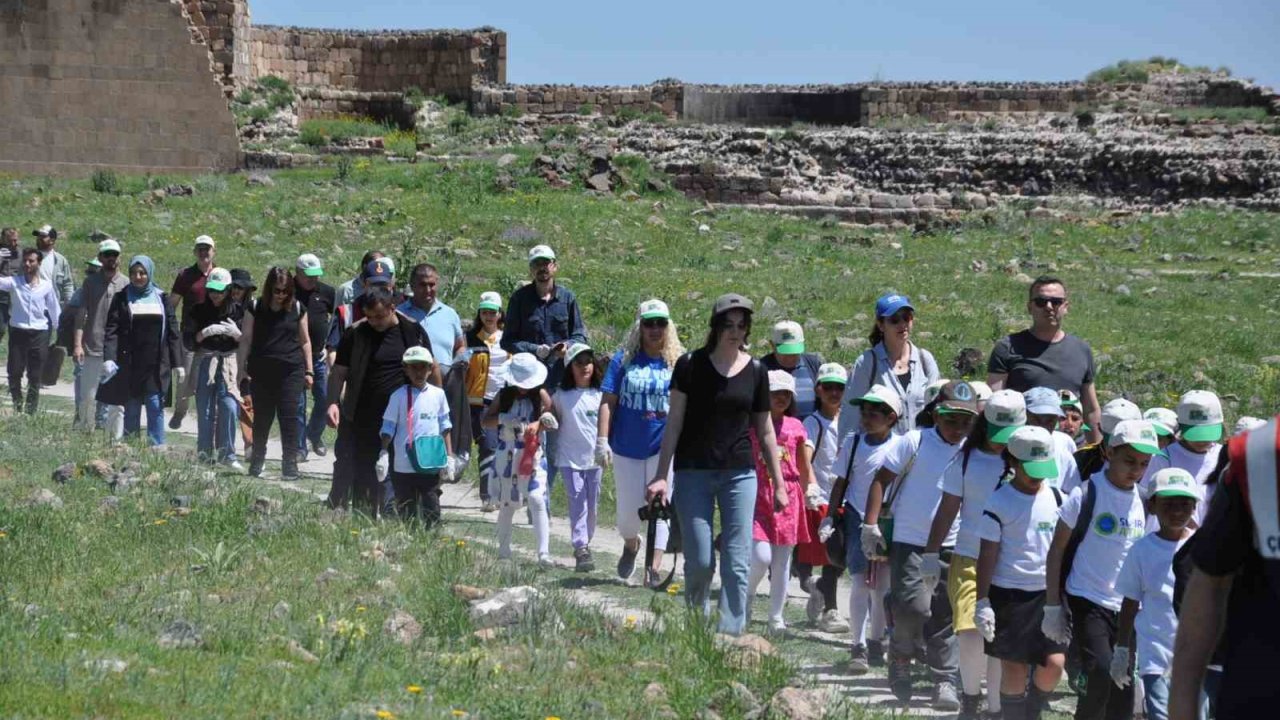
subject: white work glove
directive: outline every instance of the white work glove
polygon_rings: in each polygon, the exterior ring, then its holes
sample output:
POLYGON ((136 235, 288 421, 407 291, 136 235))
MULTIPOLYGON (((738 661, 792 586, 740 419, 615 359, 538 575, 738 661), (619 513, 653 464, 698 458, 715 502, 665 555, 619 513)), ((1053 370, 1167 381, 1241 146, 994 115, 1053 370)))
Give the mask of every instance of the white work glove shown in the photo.
POLYGON ((595 458, 598 464, 602 467, 611 467, 613 460, 613 452, 607 438, 605 437, 598 437, 595 446, 595 458))
POLYGON ((223 328, 223 332, 221 334, 228 336, 235 340, 239 340, 242 334, 241 330, 234 321, 227 319, 218 326, 223 328))
POLYGON ((543 428, 547 430, 558 430, 559 427, 558 422, 553 414, 549 412, 545 412, 540 416, 539 421, 543 428))
POLYGON ((442 482, 449 483, 453 481, 455 473, 456 458, 453 456, 448 456, 446 464, 440 471, 440 479, 442 482))
POLYGON ((174 367, 172 370, 172 376, 174 384, 180 387, 184 384, 186 376, 184 368, 178 367, 174 367))
POLYGON ((212 337, 219 336, 227 334, 227 328, 225 324, 220 323, 208 326, 202 330, 202 334, 205 339, 212 337))
POLYGON ((932 592, 941 578, 941 567, 940 558, 938 553, 925 553, 921 555, 920 572, 921 580, 926 590, 932 592))
POLYGON ((883 536, 877 524, 863 524, 861 528, 861 543, 864 554, 868 559, 878 557, 880 552, 879 548, 883 541, 883 536))
POLYGON ((1066 613, 1061 605, 1046 605, 1044 609, 1041 630, 1045 637, 1057 643, 1064 644, 1070 641, 1070 636, 1066 613))
POLYGON ((103 363, 100 380, 100 384, 108 382, 119 370, 118 364, 114 361, 108 360, 103 363))
POLYGON ((389 459, 388 450, 384 449, 380 453, 375 464, 375 474, 379 483, 384 482, 387 477, 389 469, 389 459))
POLYGON ((817 511, 821 505, 825 504, 826 500, 822 493, 820 486, 816 483, 811 483, 807 488, 805 492, 805 505, 808 510, 817 511))
POLYGON ((819 540, 825 544, 835 532, 833 517, 826 517, 819 523, 818 532, 819 540))
POLYGON ((1129 667, 1131 656, 1131 652, 1129 648, 1124 646, 1116 646, 1113 651, 1110 667, 1110 675, 1113 682, 1117 687, 1123 689, 1129 686, 1132 682, 1132 678, 1129 672, 1129 667))
POLYGON ((535 352, 536 356, 540 359, 545 360, 549 355, 551 350, 551 346, 543 344, 536 347, 535 352))
POLYGON ((974 619, 975 624, 984 639, 988 642, 993 642, 995 637, 996 623, 995 614, 988 598, 983 598, 978 600, 975 610, 974 619))

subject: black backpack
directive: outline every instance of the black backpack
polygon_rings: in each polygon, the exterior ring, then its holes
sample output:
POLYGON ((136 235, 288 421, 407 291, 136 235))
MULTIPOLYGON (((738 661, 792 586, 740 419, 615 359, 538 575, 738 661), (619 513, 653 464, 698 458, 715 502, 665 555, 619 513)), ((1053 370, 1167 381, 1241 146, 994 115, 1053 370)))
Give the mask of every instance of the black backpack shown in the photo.
POLYGON ((1079 515, 1071 534, 1063 556, 1059 586, 1060 598, 1065 598, 1067 580, 1070 574, 1076 554, 1092 521, 1096 500, 1097 491, 1091 479, 1084 481, 1084 494, 1079 515))

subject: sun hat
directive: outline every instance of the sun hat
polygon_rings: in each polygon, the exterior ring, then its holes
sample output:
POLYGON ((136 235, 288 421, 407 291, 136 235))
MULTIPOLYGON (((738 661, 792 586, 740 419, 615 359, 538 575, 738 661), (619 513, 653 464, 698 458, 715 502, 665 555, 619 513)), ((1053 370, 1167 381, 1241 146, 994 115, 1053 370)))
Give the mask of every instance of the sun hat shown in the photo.
POLYGON ((637 313, 638 318, 642 320, 649 319, 670 319, 669 307, 663 301, 656 299, 649 299, 640 303, 637 313))
POLYGON ((797 322, 784 320, 776 323, 772 329, 771 339, 777 354, 789 355, 802 354, 805 349, 805 342, 803 329, 797 322))
POLYGON ((714 303, 712 316, 713 318, 731 310, 741 310, 749 314, 754 313, 754 305, 748 298, 736 293, 728 293, 718 297, 714 303))
POLYGON ((1148 409, 1143 415, 1143 419, 1152 422, 1155 430, 1158 435, 1166 437, 1176 434, 1178 427, 1178 417, 1176 412, 1167 408, 1159 407, 1148 409))
POLYGON ((572 343, 566 350, 564 356, 564 361, 565 365, 571 364, 576 357, 584 352, 594 354, 593 349, 588 345, 584 343, 572 343))
POLYGON ((941 388, 936 399, 938 411, 942 414, 967 414, 974 415, 978 414, 976 393, 968 382, 962 381, 950 381, 941 388))
POLYGON ((320 260, 315 254, 307 253, 299 256, 296 261, 295 266, 303 275, 310 277, 319 277, 323 275, 323 268, 320 260))
POLYGON ((502 307, 502 300, 500 294, 494 291, 486 291, 481 294, 478 306, 478 310, 488 310, 501 311, 502 307))
POLYGON ((1142 419, 1142 414, 1137 405, 1123 398, 1115 398, 1106 403, 1101 410, 1101 430, 1104 435, 1111 435, 1119 422, 1142 419))
POLYGON ((1238 434, 1251 431, 1266 425, 1267 421, 1251 416, 1241 416, 1237 421, 1233 429, 1233 434, 1238 434))
POLYGON ((394 277, 394 266, 387 258, 381 258, 370 261, 365 267, 363 275, 365 280, 372 285, 383 285, 392 284, 394 277))
POLYGON ((537 357, 530 353, 516 353, 512 357, 507 366, 508 381, 513 386, 523 389, 533 389, 542 385, 545 381, 548 373, 547 368, 537 357))
POLYGON ((1053 415, 1057 417, 1064 417, 1061 400, 1057 392, 1049 388, 1041 386, 1032 388, 1023 393, 1026 410, 1029 414, 1046 415, 1053 415))
POLYGON ((1198 483, 1192 475, 1184 469, 1176 467, 1170 467, 1159 470, 1153 477, 1153 488, 1152 497, 1186 497, 1198 501, 1200 497, 1198 483))
POLYGON ((851 404, 855 404, 860 405, 868 403, 874 403, 886 405, 896 413, 899 417, 902 413, 901 400, 899 396, 886 386, 880 384, 876 384, 871 386, 865 395, 851 401, 851 404))
POLYGON ((532 263, 538 260, 543 259, 549 260, 554 262, 556 258, 554 251, 547 245, 541 244, 535 246, 528 251, 528 262, 532 263))
POLYGON ((1061 407, 1066 408, 1070 407, 1082 412, 1082 404, 1077 394, 1069 389, 1063 389, 1058 391, 1061 407))
POLYGON ((768 374, 769 392, 779 392, 783 391, 790 392, 793 396, 796 391, 796 386, 794 377, 789 373, 783 370, 770 370, 768 374))
POLYGON ((1152 455, 1167 456, 1159 447, 1158 438, 1151 422, 1144 420, 1138 419, 1120 421, 1109 436, 1108 446, 1114 448, 1127 445, 1145 454, 1152 455))
POLYGON ((894 293, 886 293, 878 298, 876 305, 876 317, 881 318, 890 317, 900 310, 904 308, 915 310, 908 297, 894 293))
POLYGON ((1054 445, 1052 435, 1040 426, 1022 426, 1011 433, 1006 446, 1012 456, 1021 461, 1024 472, 1032 478, 1043 479, 1057 477, 1058 473, 1057 463, 1054 457, 1054 445))
POLYGON ((817 383, 830 383, 847 384, 848 378, 846 369, 838 363, 823 363, 818 369, 817 383))
POLYGON ((434 363, 434 359, 430 350, 422 346, 414 346, 407 349, 402 356, 402 360, 403 364, 426 364, 430 365, 434 363))
POLYGON ((221 292, 226 290, 232 283, 232 276, 230 272, 224 268, 217 267, 211 270, 206 280, 205 286, 207 290, 221 292))
POLYGON ((114 252, 118 254, 121 252, 121 247, 118 241, 112 238, 106 238, 99 243, 98 250, 98 254, 114 252))
POLYGON ((1194 442, 1216 442, 1221 440, 1223 432, 1223 414, 1218 396, 1212 392, 1201 390, 1193 390, 1186 393, 1181 397, 1177 406, 1177 414, 1183 440, 1194 442))
POLYGON ((194 242, 194 246, 198 247, 202 246, 215 247, 215 242, 209 235, 199 235, 194 242))
POLYGON ((987 437, 993 443, 1003 444, 1008 442, 1011 435, 1027 423, 1027 409, 1022 394, 1012 390, 1004 389, 992 394, 983 411, 988 426, 987 437))
POLYGON ((975 391, 979 403, 989 401, 993 394, 993 390, 986 382, 980 381, 970 381, 970 385, 975 391))
POLYGON ((253 289, 257 287, 253 282, 251 275, 247 270, 239 268, 233 268, 230 273, 232 281, 232 285, 244 288, 253 289))

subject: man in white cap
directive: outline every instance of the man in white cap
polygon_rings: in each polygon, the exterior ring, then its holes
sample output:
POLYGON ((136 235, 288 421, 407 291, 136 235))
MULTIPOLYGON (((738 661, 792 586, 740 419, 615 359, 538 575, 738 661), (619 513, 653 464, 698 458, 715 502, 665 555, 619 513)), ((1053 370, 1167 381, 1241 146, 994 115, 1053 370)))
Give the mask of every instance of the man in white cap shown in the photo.
POLYGON ((74 293, 75 285, 73 270, 68 260, 54 248, 59 234, 54 228, 47 224, 34 231, 37 248, 43 255, 40 267, 41 278, 52 284, 59 300, 60 306, 64 307, 74 293))
POLYGON ((314 402, 309 421, 306 414, 308 390, 304 389, 300 396, 298 405, 299 427, 303 430, 299 434, 299 462, 305 462, 308 454, 308 442, 316 455, 323 456, 328 453, 323 438, 326 421, 326 402, 328 366, 323 350, 330 330, 330 323, 336 307, 336 294, 334 288, 320 280, 324 273, 322 263, 316 255, 308 253, 298 256, 295 265, 295 298, 303 307, 306 313, 313 357, 314 382, 310 390, 314 402))
MULTIPOLYGON (((103 360, 103 343, 108 310, 113 296, 129 284, 128 278, 119 271, 120 243, 111 237, 99 242, 97 257, 102 269, 86 278, 81 293, 81 303, 75 315, 72 351, 73 360, 81 369, 76 381, 80 407, 76 410, 81 426, 77 429, 89 429, 90 418, 94 418, 94 429, 103 429, 96 419, 96 390, 102 379, 103 360)), ((123 408, 119 406, 108 406, 106 422, 110 438, 119 437, 123 431, 123 408)))
MULTIPOLYGON (((558 270, 556 255, 550 246, 539 244, 528 251, 528 266, 532 282, 516 290, 509 298, 501 347, 509 353, 525 352, 535 354, 549 369, 545 385, 550 391, 559 386, 564 370, 563 356, 568 346, 574 343, 587 343, 587 335, 581 311, 573 292, 554 281, 558 270)), ((547 435, 544 451, 548 467, 548 498, 554 486, 556 450, 555 432, 547 435)))
POLYGON ((176 387, 173 413, 169 423, 170 429, 178 429, 188 409, 190 397, 185 391, 185 377, 189 374, 194 348, 194 331, 189 320, 192 310, 206 299, 206 282, 209 274, 215 266, 215 242, 209 235, 199 235, 194 242, 193 251, 195 262, 178 273, 168 298, 169 305, 176 313, 179 302, 183 305, 180 317, 182 343, 184 350, 182 367, 173 369, 176 387))

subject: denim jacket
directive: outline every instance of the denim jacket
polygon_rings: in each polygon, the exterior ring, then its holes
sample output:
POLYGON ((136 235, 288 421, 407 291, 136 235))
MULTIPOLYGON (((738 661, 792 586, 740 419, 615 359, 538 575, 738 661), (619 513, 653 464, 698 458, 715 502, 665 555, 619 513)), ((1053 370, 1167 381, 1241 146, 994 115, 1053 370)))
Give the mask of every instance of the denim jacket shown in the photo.
POLYGON ((912 343, 909 360, 911 374, 907 388, 902 386, 893 371, 893 367, 883 343, 879 343, 866 351, 852 364, 844 396, 845 407, 841 415, 842 436, 847 436, 861 430, 859 406, 849 404, 866 393, 873 384, 881 384, 896 392, 902 403, 903 411, 894 429, 894 434, 904 434, 915 428, 915 418, 925 406, 925 391, 929 385, 941 378, 935 359, 930 352, 912 343))
MULTIPOLYGON (((501 347, 511 353, 527 352, 536 354, 538 345, 553 345, 561 341, 587 343, 586 329, 574 292, 556 283, 552 297, 544 302, 537 292, 536 284, 531 283, 513 292, 510 298, 505 316, 501 347)), ((543 360, 548 364, 549 370, 546 386, 552 388, 557 386, 564 370, 563 359, 549 356, 543 360)))

